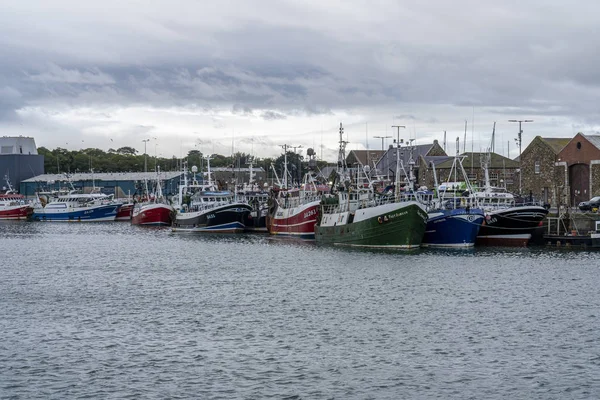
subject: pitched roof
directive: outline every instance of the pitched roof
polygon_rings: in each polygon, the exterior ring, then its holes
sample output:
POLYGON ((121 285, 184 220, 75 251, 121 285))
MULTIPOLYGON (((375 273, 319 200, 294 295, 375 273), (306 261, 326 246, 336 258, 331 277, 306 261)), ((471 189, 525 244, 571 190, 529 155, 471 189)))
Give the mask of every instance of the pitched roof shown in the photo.
POLYGON ((600 149, 600 135, 590 135, 580 134, 585 138, 597 148, 600 149))
POLYGON ((351 150, 346 158, 348 160, 352 154, 362 165, 366 165, 374 161, 378 161, 382 156, 385 152, 385 150, 351 150), (368 156, 368 162, 367 162, 367 154, 368 156))
POLYGON ((447 156, 424 156, 422 157, 426 165, 429 166, 431 162, 432 163, 436 166, 446 161, 453 159, 455 157, 447 156))
POLYGON ((540 137, 541 140, 550 146, 555 154, 557 154, 570 142, 572 138, 546 138, 540 137))
MULTIPOLYGON (((491 153, 491 161, 489 167, 490 169, 513 168, 519 168, 519 162, 503 156, 496 153, 491 153)), ((482 157, 487 155, 487 153, 472 153, 468 152, 460 155, 465 157, 463 160, 463 165, 465 168, 473 166, 475 168, 481 168, 481 163, 482 157)), ((449 160, 443 162, 436 166, 436 168, 441 169, 451 169, 453 161, 451 157, 449 160)))

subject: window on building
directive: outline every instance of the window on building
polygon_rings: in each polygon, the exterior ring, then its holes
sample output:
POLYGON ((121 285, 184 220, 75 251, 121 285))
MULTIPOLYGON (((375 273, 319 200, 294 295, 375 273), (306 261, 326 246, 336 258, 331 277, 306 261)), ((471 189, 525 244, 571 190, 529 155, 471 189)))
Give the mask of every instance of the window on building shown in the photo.
POLYGON ((534 166, 534 170, 535 174, 540 174, 540 161, 537 161, 536 159, 534 166))

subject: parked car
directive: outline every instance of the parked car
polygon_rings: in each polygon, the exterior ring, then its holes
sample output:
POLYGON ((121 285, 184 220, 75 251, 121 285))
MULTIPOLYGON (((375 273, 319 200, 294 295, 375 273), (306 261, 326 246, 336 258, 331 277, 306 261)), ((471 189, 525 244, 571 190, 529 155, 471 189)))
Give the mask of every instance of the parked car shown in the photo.
POLYGON ((579 209, 583 211, 591 210, 595 208, 597 209, 600 208, 600 196, 595 196, 597 197, 594 197, 588 201, 583 202, 579 203, 579 209))

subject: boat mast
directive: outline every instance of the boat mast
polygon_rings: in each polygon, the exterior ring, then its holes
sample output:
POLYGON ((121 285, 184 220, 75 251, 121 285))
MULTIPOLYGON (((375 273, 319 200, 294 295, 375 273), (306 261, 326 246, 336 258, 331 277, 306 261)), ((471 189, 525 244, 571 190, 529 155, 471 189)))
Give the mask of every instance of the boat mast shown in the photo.
POLYGON ((211 174, 210 163, 210 159, 211 159, 210 155, 205 156, 207 163, 207 171, 208 185, 211 186, 213 185, 211 174))
MULTIPOLYGON (((491 144, 489 148, 488 146, 488 150, 482 160, 482 169, 484 170, 485 184, 485 190, 489 192, 490 190, 491 192, 491 187, 488 168, 489 168, 489 164, 491 163, 491 144)), ((496 122, 494 122, 493 126, 492 139, 492 141, 495 135, 495 130, 496 122)))
POLYGON ((395 200, 399 202, 400 194, 400 146, 399 129, 401 128, 405 128, 405 126, 393 125, 392 128, 397 128, 397 139, 395 140, 396 144, 396 162, 395 185, 395 200))
POLYGON ((275 167, 273 163, 271 163, 271 167, 275 176, 277 183, 280 188, 282 187, 282 184, 277 174, 275 167))
POLYGON ((342 173, 340 175, 346 176, 347 172, 347 165, 346 161, 345 148, 348 142, 343 140, 343 137, 344 129, 341 122, 340 125, 339 132, 340 138, 339 142, 338 163, 338 170, 341 170, 342 173))

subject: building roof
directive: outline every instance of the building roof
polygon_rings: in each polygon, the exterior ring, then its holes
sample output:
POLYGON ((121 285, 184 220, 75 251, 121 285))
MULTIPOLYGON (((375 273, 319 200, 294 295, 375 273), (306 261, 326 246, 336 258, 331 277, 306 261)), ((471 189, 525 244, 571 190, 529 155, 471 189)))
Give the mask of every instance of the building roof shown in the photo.
POLYGON ((37 149, 34 138, 30 137, 26 137, 20 136, 16 137, 4 136, 0 138, 0 155, 16 155, 20 154, 29 155, 38 155, 37 149))
POLYGON ((449 160, 451 160, 455 157, 445 156, 425 156, 421 157, 423 158, 427 166, 428 166, 432 163, 436 166, 449 160))
MULTIPOLYGON (((512 168, 519 168, 519 162, 503 156, 496 153, 491 153, 491 160, 490 165, 487 167, 491 169, 512 168)), ((474 168, 481 168, 481 162, 482 156, 486 156, 488 153, 474 153, 468 152, 460 155, 465 157, 463 160, 463 166, 466 168, 471 167, 472 164, 474 168)), ((450 159, 441 163, 435 166, 440 169, 450 169, 453 163, 452 156, 450 159)))
POLYGON ((555 154, 557 154, 570 142, 572 138, 548 138, 540 137, 540 141, 541 140, 550 146, 555 154))
MULTIPOLYGON (((154 180, 156 176, 155 172, 127 172, 123 173, 84 173, 62 174, 43 174, 27 179, 21 182, 33 183, 40 182, 45 183, 70 180, 74 182, 81 181, 95 180, 100 181, 131 181, 154 180)), ((176 178, 182 175, 182 171, 160 171, 160 180, 166 180, 176 178)))
POLYGON ((359 161, 362 165, 366 165, 373 161, 377 162, 383 155, 387 151, 383 150, 351 150, 346 158, 347 161, 353 154, 355 159, 359 161), (369 162, 367 162, 367 155, 368 159, 369 162))
POLYGON ((597 148, 600 149, 600 135, 592 135, 580 134, 585 138, 597 148))

